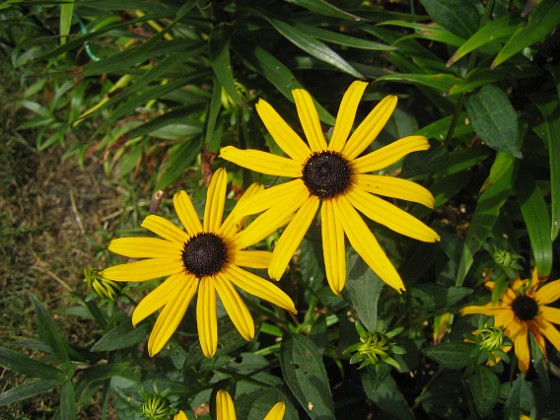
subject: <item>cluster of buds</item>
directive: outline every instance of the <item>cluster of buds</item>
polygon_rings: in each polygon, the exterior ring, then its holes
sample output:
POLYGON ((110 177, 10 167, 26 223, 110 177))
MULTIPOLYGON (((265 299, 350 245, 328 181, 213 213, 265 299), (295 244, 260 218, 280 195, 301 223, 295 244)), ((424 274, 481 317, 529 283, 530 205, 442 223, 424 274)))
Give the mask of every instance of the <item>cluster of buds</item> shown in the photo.
POLYGON ((141 407, 141 410, 146 419, 153 420, 162 420, 170 418, 170 410, 169 401, 165 398, 159 395, 151 395, 146 399, 144 403, 141 407))
POLYGON ((84 268, 84 273, 85 281, 92 292, 97 296, 102 299, 107 299, 113 302, 121 292, 122 286, 118 282, 108 279, 104 277, 96 270, 92 268, 84 268))

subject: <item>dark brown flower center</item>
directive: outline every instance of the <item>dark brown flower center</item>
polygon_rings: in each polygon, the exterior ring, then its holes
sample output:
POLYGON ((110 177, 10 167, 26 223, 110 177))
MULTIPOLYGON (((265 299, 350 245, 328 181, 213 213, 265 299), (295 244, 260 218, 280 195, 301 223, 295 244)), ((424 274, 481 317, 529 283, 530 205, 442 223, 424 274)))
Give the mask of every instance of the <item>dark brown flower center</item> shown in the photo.
POLYGON ((523 321, 529 321, 533 319, 537 315, 539 311, 539 307, 535 299, 525 295, 520 296, 516 297, 511 306, 514 313, 517 318, 523 321))
POLYGON ((315 152, 304 164, 302 178, 305 184, 311 193, 322 199, 332 198, 344 192, 351 184, 352 169, 349 162, 339 153, 333 151, 315 152))
POLYGON ((182 253, 182 258, 183 264, 186 270, 198 278, 205 276, 210 276, 221 271, 224 265, 227 261, 227 247, 223 240, 218 236, 212 233, 199 233, 191 238, 184 246, 182 253))

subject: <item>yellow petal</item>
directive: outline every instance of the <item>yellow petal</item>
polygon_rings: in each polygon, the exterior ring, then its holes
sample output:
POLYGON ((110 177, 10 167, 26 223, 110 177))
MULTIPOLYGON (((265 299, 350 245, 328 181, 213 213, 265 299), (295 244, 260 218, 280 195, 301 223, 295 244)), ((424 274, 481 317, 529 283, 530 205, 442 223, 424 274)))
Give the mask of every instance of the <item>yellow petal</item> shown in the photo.
POLYGON ((282 420, 284 417, 286 409, 285 403, 283 402, 279 402, 275 404, 264 418, 263 420, 282 420))
POLYGON ((181 291, 191 282, 197 282, 194 276, 182 273, 171 276, 141 300, 134 310, 132 317, 132 324, 135 326, 144 319, 167 304, 171 300, 176 300, 181 291))
POLYGON ((365 174, 355 174, 355 185, 360 188, 368 192, 383 196, 405 200, 418 203, 430 208, 434 207, 435 200, 431 192, 424 187, 410 180, 388 176, 365 174))
POLYGON ((188 420, 188 418, 185 413, 181 410, 174 416, 174 420, 188 420))
POLYGON ((235 411, 234 404, 232 399, 228 392, 223 390, 218 390, 216 397, 216 414, 217 420, 236 420, 236 416, 235 411))
POLYGON ((220 158, 256 172, 274 176, 290 177, 295 178, 302 176, 302 167, 304 162, 298 161, 257 150, 240 150, 232 146, 228 146, 220 149, 220 158))
POLYGON ((348 160, 352 161, 362 153, 375 139, 381 131, 391 116, 397 104, 397 97, 391 95, 382 99, 377 105, 360 124, 354 132, 343 148, 342 153, 348 160))
POLYGON ((557 328, 541 316, 539 316, 534 319, 538 325, 540 331, 550 342, 559 352, 560 350, 560 333, 557 328))
POLYGON ((429 149, 429 144, 427 138, 420 136, 410 136, 398 140, 390 144, 372 152, 355 160, 352 164, 354 170, 358 173, 366 173, 382 169, 396 162, 405 156, 413 152, 427 150, 429 149))
POLYGON ((221 226, 224 210, 227 186, 227 173, 223 168, 219 168, 213 175, 208 188, 205 209, 204 213, 203 228, 205 232, 217 232, 221 226))
POLYGON ((492 307, 491 303, 488 304, 483 306, 478 306, 474 305, 466 306, 460 309, 461 316, 462 315, 481 314, 485 315, 490 316, 494 315, 494 311, 492 307))
POLYGON ((514 339, 513 337, 514 345, 514 350, 516 355, 518 359, 518 366, 519 370, 525 372, 529 369, 530 359, 530 353, 528 343, 528 333, 526 327, 523 332, 518 334, 514 339))
POLYGON ((188 195, 185 191, 180 191, 173 196, 173 203, 179 219, 190 236, 194 236, 202 231, 202 226, 198 215, 188 195))
POLYGON ((306 197, 309 195, 309 191, 301 179, 294 180, 279 184, 263 190, 238 204, 238 210, 241 215, 247 215, 256 214, 264 211, 283 203, 289 206, 289 202, 294 200, 295 197, 305 195, 306 197))
POLYGON ((196 310, 198 334, 201 347, 203 354, 209 358, 213 357, 217 349, 218 336, 216 298, 216 292, 213 283, 213 279, 209 277, 203 277, 200 283, 196 310))
POLYGON ((300 120, 306 137, 312 151, 315 152, 323 151, 327 149, 327 145, 321 126, 320 120, 312 97, 305 89, 294 89, 292 92, 295 102, 298 114, 300 120))
POLYGON ((180 257, 175 258, 154 258, 113 266, 102 271, 101 275, 111 280, 119 281, 138 282, 154 279, 179 273, 184 270, 180 257))
POLYGON ((272 255, 272 253, 267 251, 254 251, 256 250, 245 251, 241 250, 234 253, 232 264, 240 266, 260 269, 264 269, 268 268, 268 265, 272 255))
POLYGON ((171 222, 164 218, 156 215, 148 215, 144 220, 141 225, 143 227, 165 239, 182 244, 186 242, 190 239, 190 236, 171 222))
POLYGON ((554 302, 560 298, 560 280, 556 280, 549 283, 545 284, 538 289, 536 293, 536 296, 539 303, 545 305, 554 302))
POLYGON ((393 265, 380 246, 377 240, 368 227, 357 212, 343 195, 342 195, 333 200, 335 212, 335 217, 342 222, 342 225, 351 245, 373 271, 386 283, 400 293, 406 289, 399 275, 393 265))
POLYGON ((328 150, 340 152, 348 139, 353 126, 359 104, 368 83, 360 81, 354 81, 345 93, 340 105, 337 115, 336 121, 330 142, 328 146, 328 150))
POLYGON ((254 323, 250 313, 245 303, 242 299, 229 280, 218 274, 214 280, 214 285, 218 294, 227 313, 238 331, 243 338, 248 341, 252 340, 254 336, 254 323))
POLYGON ((345 244, 344 237, 344 232, 341 222, 336 219, 332 200, 326 200, 322 202, 321 211, 321 223, 322 239, 324 259, 327 280, 331 289, 336 295, 340 295, 345 284, 346 274, 345 244))
POLYGON ((260 99, 256 106, 256 110, 267 129, 281 149, 294 160, 302 164, 311 155, 311 151, 301 138, 285 121, 274 109, 273 107, 264 100, 260 99))
POLYGON ((111 240, 108 249, 112 252, 131 258, 180 258, 183 246, 182 243, 173 242, 156 238, 144 237, 128 237, 111 240))
POLYGON ((560 309, 546 306, 540 306, 540 311, 543 317, 548 321, 555 324, 560 325, 560 309))
POLYGON ((182 320, 191 300, 196 292, 197 286, 197 281, 192 281, 186 283, 174 299, 169 300, 160 314, 153 328, 148 341, 148 351, 151 357, 156 355, 166 344, 176 330, 182 320))
POLYGON ((287 266, 296 250, 297 250, 304 236, 312 222, 320 204, 320 199, 315 196, 310 196, 300 208, 281 236, 273 252, 268 271, 271 278, 276 279, 281 278, 285 271, 287 266))
POLYGON ((381 224, 398 233, 426 242, 434 242, 440 239, 437 233, 413 216, 394 205, 380 198, 366 192, 358 188, 354 188, 349 192, 346 195, 350 203, 367 217, 376 222, 381 224))
POLYGON ((244 193, 230 213, 220 228, 218 232, 219 235, 226 238, 231 238, 237 233, 240 228, 245 222, 247 216, 241 215, 239 210, 240 206, 250 198, 263 191, 264 187, 263 185, 257 183, 253 183, 244 193))
POLYGON ((291 298, 279 288, 269 281, 267 281, 256 275, 246 271, 234 265, 230 265, 227 269, 225 274, 230 281, 243 290, 248 293, 274 304, 295 314, 296 312, 295 306, 291 298))

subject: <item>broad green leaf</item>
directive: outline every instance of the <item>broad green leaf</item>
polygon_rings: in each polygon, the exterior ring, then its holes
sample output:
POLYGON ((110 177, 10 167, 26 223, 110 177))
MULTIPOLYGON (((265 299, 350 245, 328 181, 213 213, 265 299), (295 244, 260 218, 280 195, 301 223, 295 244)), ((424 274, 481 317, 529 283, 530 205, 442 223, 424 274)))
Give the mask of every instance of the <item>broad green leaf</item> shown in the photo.
POLYGON ((72 19, 73 15, 75 0, 68 0, 68 2, 61 4, 60 23, 60 43, 63 44, 67 41, 67 35, 69 34, 72 23, 72 19))
POLYGON ((480 17, 476 8, 472 3, 466 0, 421 0, 422 4, 428 13, 432 20, 445 28, 451 32, 465 39, 467 39, 477 31, 479 26, 480 17))
POLYGON ((539 276, 547 276, 551 273, 553 258, 553 245, 550 235, 550 217, 547 205, 540 189, 529 171, 521 169, 515 184, 515 191, 526 227, 539 276))
POLYGON ((327 16, 336 18, 345 19, 349 19, 353 21, 359 21, 363 20, 362 18, 350 13, 343 10, 331 4, 324 0, 286 0, 286 2, 291 3, 296 5, 307 9, 319 15, 327 16))
POLYGON ((462 83, 463 79, 449 74, 418 74, 396 73, 380 76, 375 82, 386 81, 393 81, 409 83, 416 85, 429 87, 443 93, 451 89, 454 85, 462 83))
POLYGON ((76 419, 77 407, 75 396, 75 390, 73 382, 69 380, 62 385, 60 400, 59 413, 61 419, 66 420, 71 420, 76 419))
POLYGON ((520 52, 525 48, 530 46, 535 43, 542 40, 552 32, 560 23, 560 2, 556 0, 542 0, 533 11, 529 14, 527 24, 519 28, 509 39, 492 63, 492 68, 496 67, 514 55, 520 52))
POLYGON ((508 153, 518 158, 522 157, 520 149, 520 140, 517 116, 506 94, 498 87, 491 85, 487 85, 482 88, 479 93, 471 95, 467 98, 465 103, 466 109, 475 131, 487 145, 495 150, 508 153))
POLYGON ((284 380, 310 418, 315 419, 321 419, 334 418, 334 411, 329 382, 322 359, 314 343, 308 338, 302 335, 285 332, 280 351, 280 363, 284 380))
POLYGON ((367 397, 377 405, 381 409, 385 412, 391 414, 392 417, 400 419, 408 419, 412 420, 416 418, 399 388, 396 382, 390 374, 379 373, 380 369, 375 369, 369 367, 362 372, 362 385, 367 397))
POLYGON ((10 404, 22 400, 53 390, 60 382, 56 380, 46 379, 42 379, 37 381, 21 385, 10 389, 0 395, 0 406, 10 404))
POLYGON ((468 378, 469 388, 473 396, 475 409, 480 416, 484 417, 488 415, 496 404, 497 403, 500 391, 500 380, 493 370, 484 366, 479 366, 472 376, 468 378))
POLYGON ((470 52, 487 44, 493 42, 500 40, 509 36, 517 29, 518 19, 510 15, 506 15, 495 20, 488 22, 483 26, 471 37, 461 45, 448 61, 446 65, 449 67, 470 52))
POLYGON ((465 42, 464 38, 457 36, 438 24, 425 24, 413 22, 390 20, 379 23, 378 26, 387 25, 391 25, 413 29, 416 31, 413 34, 405 36, 399 39, 395 44, 397 44, 407 39, 414 38, 425 39, 444 43, 452 46, 459 47, 465 42))
POLYGON ((466 235, 462 253, 457 272, 456 286, 461 286, 474 260, 474 255, 482 246, 487 237, 490 233, 500 213, 502 207, 508 198, 512 191, 514 176, 515 174, 516 164, 508 165, 508 169, 498 181, 489 186, 487 190, 480 195, 466 235))
POLYGON ((372 333, 376 331, 378 302, 384 283, 365 263, 351 247, 348 247, 346 256, 348 271, 344 291, 347 292, 360 320, 368 330, 372 333))
POLYGON ((145 340, 150 325, 146 323, 134 328, 129 320, 128 320, 118 325, 109 331, 91 347, 91 351, 97 352, 104 351, 112 351, 131 347, 145 340))
POLYGON ((424 355, 437 363, 442 367, 450 369, 462 369, 469 365, 471 351, 477 347, 472 343, 457 341, 459 342, 445 342, 425 348, 422 352, 424 355))
POLYGON ((557 237, 560 230, 560 140, 560 107, 557 95, 549 98, 539 97, 536 96, 531 98, 541 113, 544 119, 543 130, 536 130, 537 134, 543 139, 548 146, 550 173, 551 195, 551 223, 550 238, 554 241, 557 237))
POLYGON ((359 79, 365 78, 338 54, 324 43, 291 25, 278 19, 265 17, 279 33, 296 46, 316 58, 334 67, 359 79))
POLYGON ((372 41, 343 34, 300 23, 296 23, 295 28, 311 36, 324 41, 340 45, 358 49, 371 50, 388 51, 398 49, 395 47, 372 41))
POLYGON ((0 366, 18 373, 31 377, 38 377, 48 379, 59 379, 63 373, 59 369, 38 361, 32 359, 25 355, 3 347, 0 347, 0 366))
POLYGON ((209 43, 209 53, 212 67, 217 78, 227 93, 233 100, 236 104, 246 106, 246 105, 240 96, 235 85, 235 78, 233 74, 230 52, 230 33, 222 26, 216 26, 210 34, 209 43))
POLYGON ((44 306, 34 295, 30 293, 30 297, 32 301, 35 310, 37 327, 41 336, 48 344, 54 356, 59 362, 66 363, 70 361, 70 358, 68 352, 68 345, 60 335, 58 331, 57 327, 44 306))
POLYGON ((519 374, 513 383, 505 404, 504 407, 504 418, 513 419, 519 418, 521 414, 529 413, 535 406, 535 399, 530 384, 526 382, 523 375, 519 374))

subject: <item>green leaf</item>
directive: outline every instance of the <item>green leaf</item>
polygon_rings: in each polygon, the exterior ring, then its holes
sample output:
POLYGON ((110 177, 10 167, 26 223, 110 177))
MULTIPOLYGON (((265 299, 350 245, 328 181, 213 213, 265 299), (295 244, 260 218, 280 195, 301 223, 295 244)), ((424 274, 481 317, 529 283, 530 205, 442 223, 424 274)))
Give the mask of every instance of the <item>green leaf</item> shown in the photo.
MULTIPOLYGON (((487 190, 482 193, 478 199, 478 202, 467 231, 456 278, 456 286, 461 286, 474 260, 474 255, 482 246, 487 237, 490 233, 500 213, 501 209, 511 193, 513 185, 514 176, 516 165, 514 161, 514 164, 507 166, 507 171, 494 183, 489 186, 487 190)), ((493 164, 503 164, 499 160, 493 164)), ((514 159, 510 154, 510 159, 514 159)))
POLYGON ((60 22, 60 43, 63 44, 67 41, 67 35, 69 34, 72 22, 72 17, 74 8, 75 0, 69 0, 61 5, 60 22))
POLYGON ((471 37, 461 45, 448 61, 446 65, 449 67, 470 52, 487 44, 493 42, 500 40, 509 36, 517 29, 518 19, 510 15, 506 15, 493 21, 488 22, 483 26, 471 37))
POLYGON ((560 109, 558 96, 547 98, 535 96, 531 98, 541 113, 544 119, 543 130, 536 130, 538 135, 546 142, 548 146, 550 173, 551 195, 551 227, 550 234, 551 240, 555 240, 560 230, 560 140, 560 109))
POLYGON ((461 46, 466 41, 461 37, 455 35, 446 29, 439 25, 427 24, 397 20, 390 20, 379 23, 378 26, 387 25, 391 25, 409 28, 416 30, 413 34, 400 38, 395 44, 411 38, 417 38, 440 42, 457 47, 461 46))
POLYGON ((222 95, 222 86, 218 78, 215 78, 213 84, 211 99, 207 107, 204 131, 204 144, 208 152, 213 153, 218 153, 222 140, 218 129, 216 131, 216 124, 222 107, 222 103, 221 99, 222 95))
POLYGON ((75 396, 75 391, 74 384, 70 381, 66 381, 62 386, 60 400, 59 413, 61 420, 71 420, 76 419, 77 407, 75 396))
POLYGON ((550 217, 547 205, 540 189, 529 171, 521 169, 515 184, 515 190, 527 231, 539 276, 548 276, 552 270, 553 252, 553 243, 550 237, 550 217))
POLYGON ((483 366, 479 366, 475 372, 467 381, 474 400, 474 405, 477 412, 480 416, 484 417, 489 414, 497 403, 500 391, 500 382, 496 374, 490 368, 483 366))
POLYGON ((33 382, 24 384, 8 390, 0 395, 0 406, 10 404, 22 400, 53 390, 59 383, 57 380, 44 379, 33 382))
POLYGON ((542 40, 552 32, 560 23, 560 3, 556 0, 542 0, 529 15, 527 24, 521 27, 512 35, 493 61, 492 68, 496 67, 525 48, 537 42, 542 40))
POLYGON ((360 320, 370 332, 376 332, 377 319, 378 301, 384 285, 384 282, 372 271, 358 254, 351 247, 347 247, 346 257, 348 272, 343 294, 348 294, 360 320))
POLYGON ((233 100, 236 104, 246 106, 245 102, 243 101, 238 92, 235 85, 235 80, 232 69, 232 65, 230 55, 230 33, 224 26, 216 26, 210 34, 209 43, 209 53, 212 67, 217 78, 227 93, 233 100))
POLYGON ((311 36, 324 41, 344 46, 358 49, 369 50, 387 51, 396 50, 396 47, 380 43, 335 32, 319 28, 319 27, 308 25, 300 23, 296 23, 295 28, 311 36))
MULTIPOLYGON (((441 142, 445 141, 450 126, 454 115, 451 115, 435 121, 425 126, 416 132, 415 135, 421 135, 429 138, 433 138, 441 142)), ((472 133, 472 127, 470 124, 466 124, 467 116, 465 112, 459 113, 458 122, 453 133, 452 138, 457 138, 472 133)))
POLYGON ((463 79, 449 74, 440 73, 436 74, 420 74, 398 73, 393 73, 382 76, 376 79, 375 82, 388 81, 406 82, 421 86, 426 86, 435 89, 440 92, 446 92, 454 86, 463 82, 463 79))
POLYGON ((431 311, 444 309, 455 304, 468 295, 472 294, 472 290, 470 288, 453 286, 449 287, 443 285, 432 283, 426 283, 424 284, 420 284, 410 289, 410 297, 412 300, 412 306, 420 309, 423 311, 431 311))
POLYGON ((303 408, 312 419, 319 419, 334 418, 334 411, 329 382, 322 359, 314 343, 307 337, 297 334, 286 332, 283 338, 280 353, 280 363, 283 376, 288 386, 303 408))
POLYGON ((422 4, 433 21, 437 23, 453 33, 467 40, 479 27, 480 16, 475 6, 470 1, 464 0, 421 0, 422 4))
POLYGON ((530 344, 530 350, 533 361, 533 366, 538 377, 542 388, 543 388, 545 395, 550 395, 550 380, 548 372, 548 362, 545 358, 542 351, 538 345, 533 334, 531 333, 529 334, 530 344))
POLYGON ((68 363, 70 359, 68 352, 68 348, 67 344, 60 335, 54 322, 45 308, 39 300, 34 295, 30 293, 30 297, 32 301, 35 310, 37 327, 41 336, 45 339, 51 350, 55 358, 62 363, 68 363))
POLYGON ((465 103, 466 109, 475 131, 487 145, 495 150, 509 153, 518 158, 522 157, 520 149, 520 140, 517 116, 507 96, 499 87, 488 85, 481 88, 479 92, 468 97, 465 103))
POLYGON ((63 374, 60 370, 44 363, 32 359, 27 356, 3 347, 0 347, 0 365, 15 372, 31 377, 38 377, 48 379, 60 379, 63 374))
POLYGON ((519 374, 515 381, 514 381, 504 406, 504 418, 513 419, 519 418, 521 414, 529 413, 535 406, 535 398, 529 384, 525 380, 522 374, 519 374))
POLYGON ((359 79, 365 79, 365 77, 356 70, 344 59, 329 47, 322 42, 304 32, 289 24, 280 20, 266 17, 266 18, 277 31, 289 41, 299 48, 316 58, 334 67, 359 79))
POLYGON ((201 151, 202 147, 201 141, 193 138, 193 139, 182 141, 178 144, 171 147, 168 152, 168 159, 160 167, 156 189, 164 189, 178 180, 187 168, 188 168, 192 165, 198 155, 201 151))
POLYGON ((323 0, 286 0, 286 2, 291 3, 296 5, 307 9, 319 15, 327 16, 336 18, 345 19, 349 19, 353 21, 360 21, 364 19, 345 11, 323 0))
POLYGON ((145 340, 150 324, 145 323, 136 328, 134 328, 129 320, 127 320, 108 331, 105 335, 92 346, 91 351, 97 352, 104 351, 112 351, 131 347, 145 340))
POLYGON ((377 405, 381 409, 395 418, 402 419, 415 419, 414 415, 396 382, 391 375, 385 373, 383 368, 376 368, 369 367, 362 372, 362 385, 367 397, 377 405))
POLYGON ((444 342, 442 343, 425 348, 422 352, 424 355, 437 363, 442 367, 452 369, 462 369, 469 365, 471 361, 470 358, 471 351, 477 347, 473 343, 463 342, 444 342))

